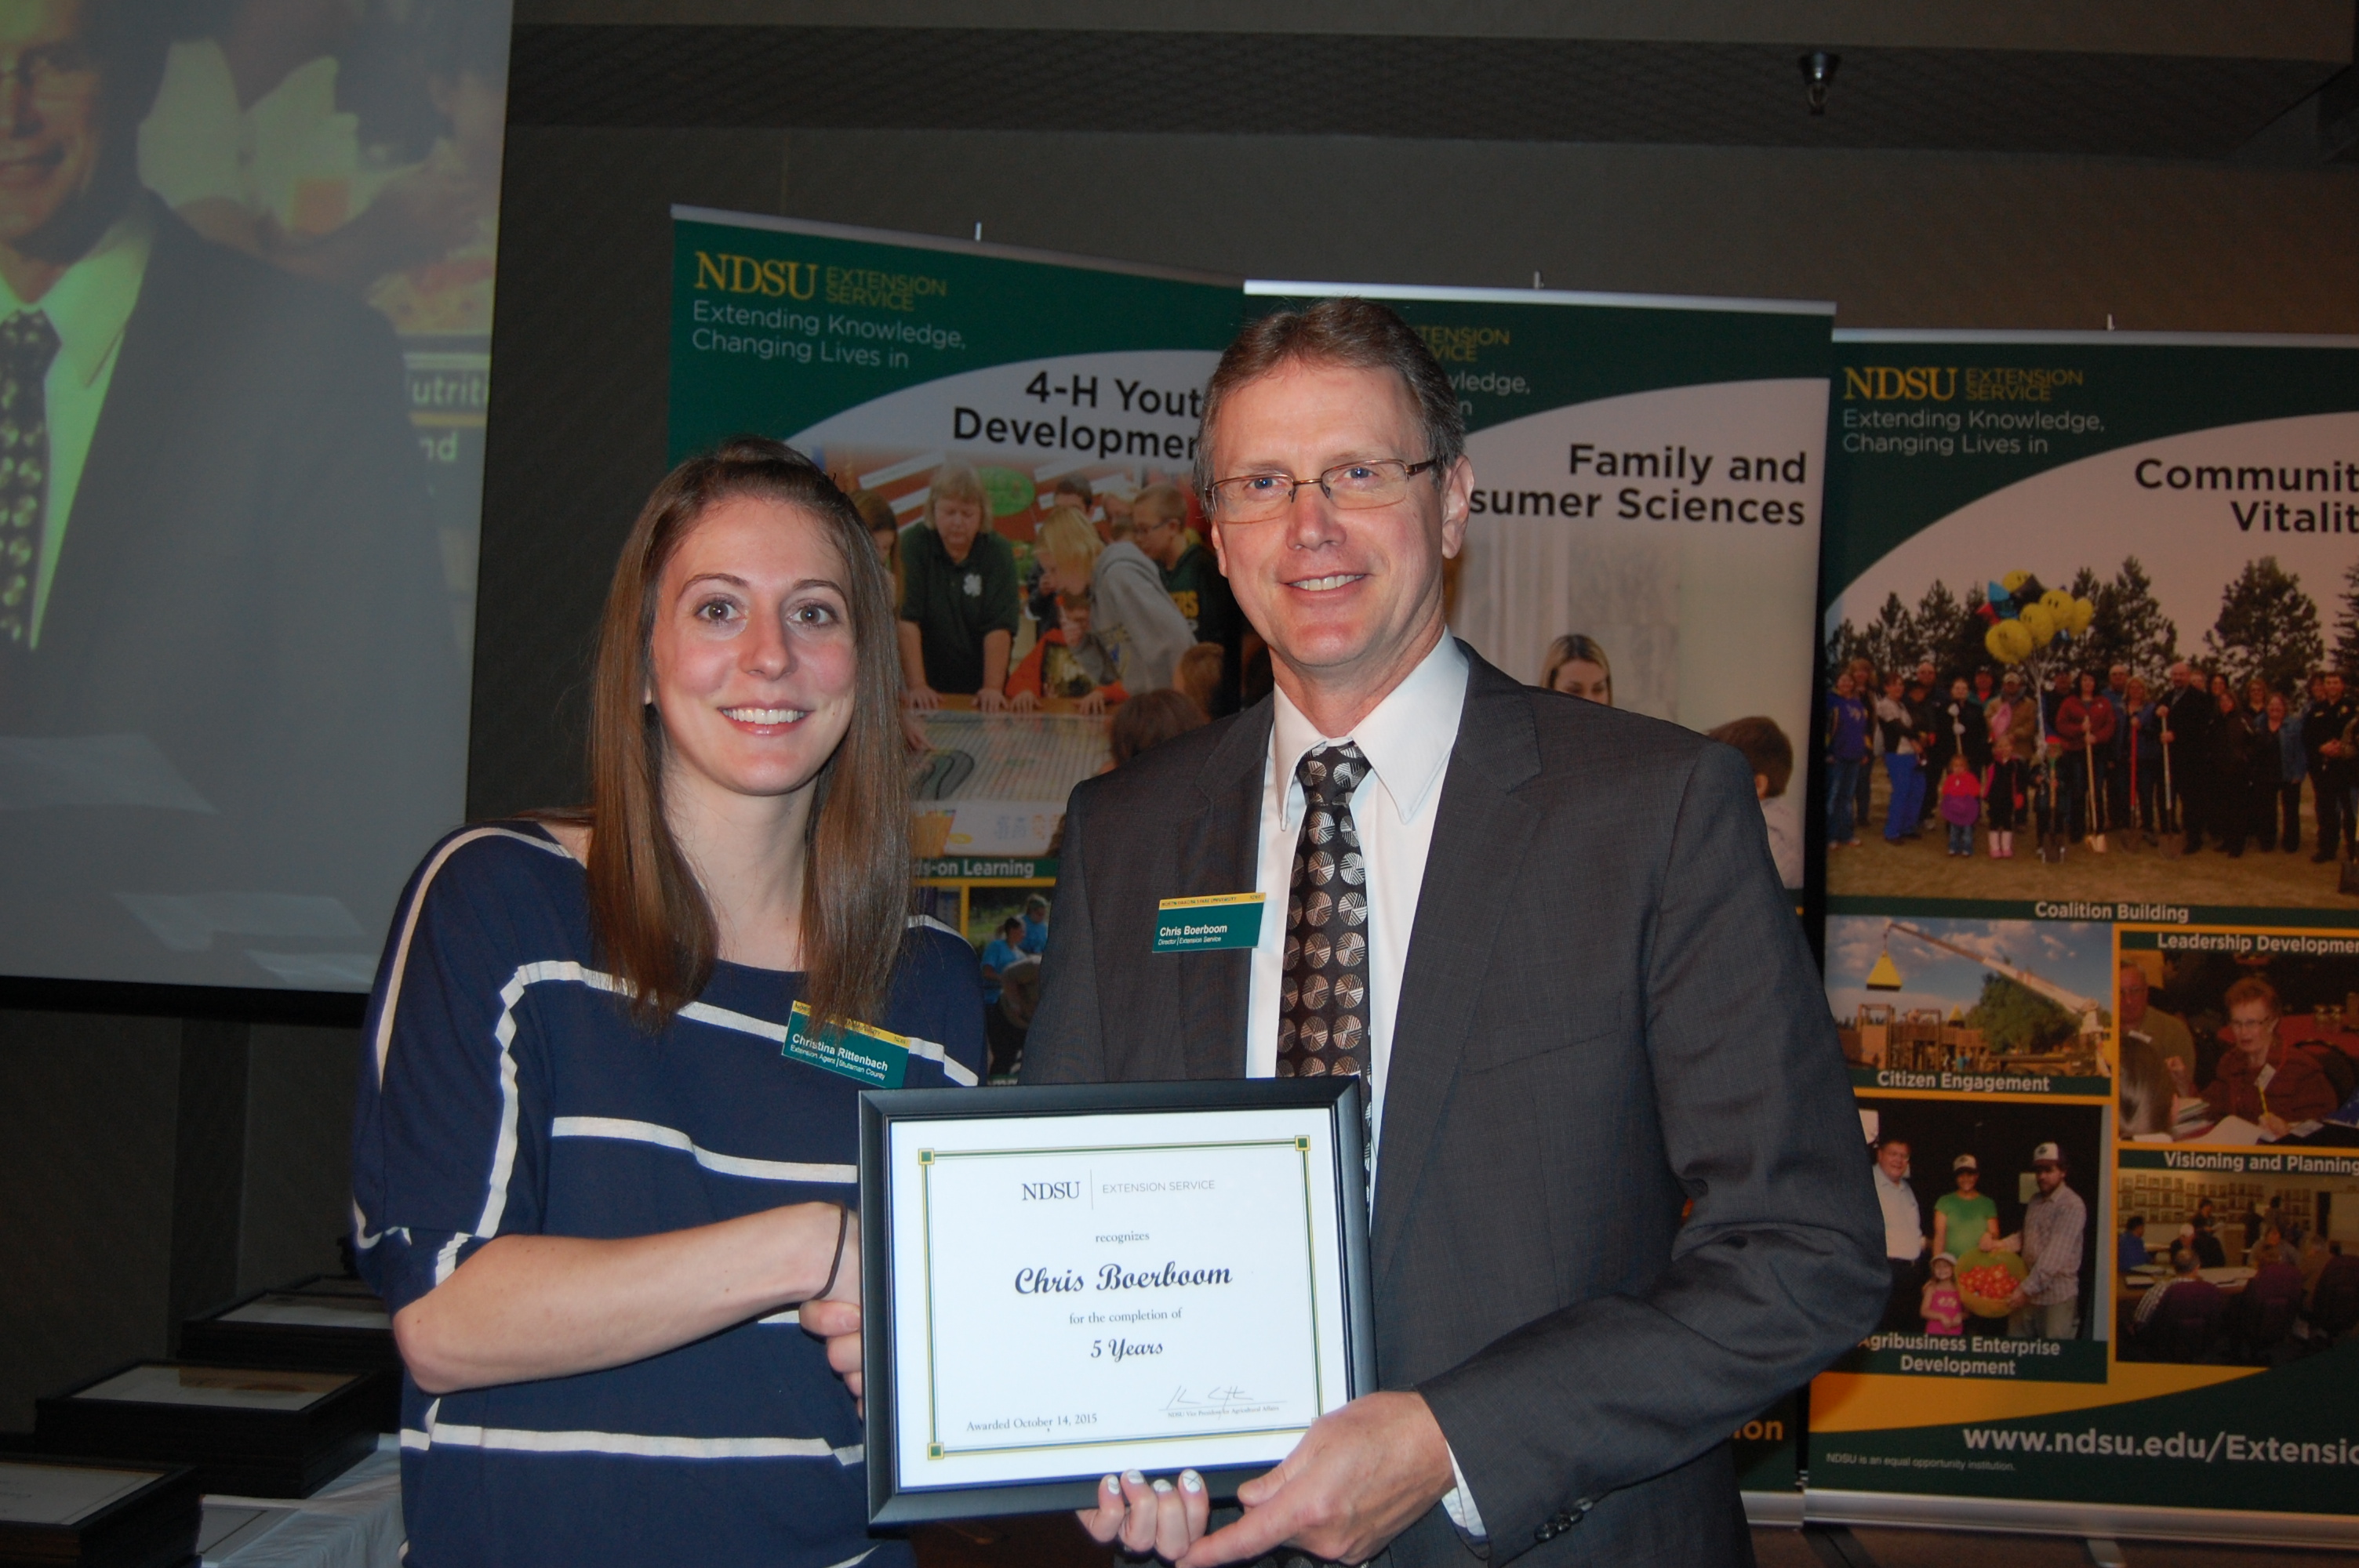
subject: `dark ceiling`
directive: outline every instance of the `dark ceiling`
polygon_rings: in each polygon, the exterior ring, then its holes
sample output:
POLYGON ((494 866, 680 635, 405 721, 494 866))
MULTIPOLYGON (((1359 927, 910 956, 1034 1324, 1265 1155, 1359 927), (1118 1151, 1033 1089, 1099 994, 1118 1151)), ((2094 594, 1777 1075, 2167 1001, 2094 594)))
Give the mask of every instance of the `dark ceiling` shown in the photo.
POLYGON ((2333 61, 2041 50, 1864 47, 1844 49, 1823 118, 1807 114, 1797 48, 1767 44, 1581 39, 910 27, 523 24, 515 30, 510 118, 523 125, 880 128, 1292 135, 2044 153, 2213 160, 2236 154, 2289 114, 2306 125, 2290 162, 2317 162, 2340 149, 2323 130, 2347 114, 2349 72, 2333 61))

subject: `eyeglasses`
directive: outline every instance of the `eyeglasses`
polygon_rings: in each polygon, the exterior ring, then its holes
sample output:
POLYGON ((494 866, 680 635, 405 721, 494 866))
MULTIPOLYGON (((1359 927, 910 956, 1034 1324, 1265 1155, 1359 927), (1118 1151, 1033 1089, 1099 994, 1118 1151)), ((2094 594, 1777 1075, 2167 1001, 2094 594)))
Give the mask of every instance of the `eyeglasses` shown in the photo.
POLYGON ((1327 469, 1313 479, 1300 479, 1286 473, 1256 473, 1223 479, 1212 483, 1212 511, 1224 522, 1248 524, 1269 520, 1288 511, 1302 485, 1314 483, 1338 510, 1373 509, 1393 504, 1407 495, 1410 479, 1437 466, 1438 458, 1411 463, 1402 460, 1374 460, 1344 463, 1327 469))

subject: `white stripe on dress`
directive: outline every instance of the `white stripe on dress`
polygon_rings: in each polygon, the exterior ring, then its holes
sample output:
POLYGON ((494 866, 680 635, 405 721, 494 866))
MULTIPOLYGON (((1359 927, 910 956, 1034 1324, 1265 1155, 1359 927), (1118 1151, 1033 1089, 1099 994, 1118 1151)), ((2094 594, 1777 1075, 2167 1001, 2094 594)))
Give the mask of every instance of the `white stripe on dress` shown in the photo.
POLYGON ((700 1166, 725 1174, 771 1181, 848 1184, 857 1182, 857 1167, 851 1164, 781 1162, 723 1154, 702 1148, 679 1130, 640 1120, 598 1117, 558 1117, 551 1123, 551 1137, 612 1139, 656 1145, 689 1153, 700 1166))

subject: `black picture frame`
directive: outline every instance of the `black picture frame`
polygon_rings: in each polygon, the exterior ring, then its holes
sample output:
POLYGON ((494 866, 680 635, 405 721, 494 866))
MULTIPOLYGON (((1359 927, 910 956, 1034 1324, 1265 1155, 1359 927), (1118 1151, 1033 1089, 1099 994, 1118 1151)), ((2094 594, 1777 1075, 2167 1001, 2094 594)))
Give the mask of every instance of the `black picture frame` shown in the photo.
MULTIPOLYGON (((861 1094, 860 1173, 866 1468, 871 1524, 890 1525, 1049 1512, 1093 1506, 1099 1476, 923 1487, 903 1485, 895 1431, 893 1281, 887 1132, 901 1121, 1036 1119, 1129 1112, 1226 1111, 1273 1108, 1325 1108, 1331 1121, 1348 1399, 1375 1390, 1375 1336, 1368 1256, 1369 1230, 1362 1080, 1353 1077, 1236 1079, 1136 1084, 867 1091, 861 1094)), ((1233 1499, 1236 1487, 1268 1467, 1258 1465, 1201 1470, 1213 1500, 1233 1499)))

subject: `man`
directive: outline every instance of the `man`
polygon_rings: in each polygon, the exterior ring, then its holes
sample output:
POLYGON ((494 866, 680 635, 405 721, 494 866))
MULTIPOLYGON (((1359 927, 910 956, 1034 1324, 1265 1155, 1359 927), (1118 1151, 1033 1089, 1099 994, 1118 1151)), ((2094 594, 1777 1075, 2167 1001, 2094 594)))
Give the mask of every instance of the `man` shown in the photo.
MULTIPOLYGON (((2200 1091, 2214 1119, 2234 1116, 2257 1124, 2270 1140, 2285 1137, 2299 1125, 2322 1120, 2338 1108, 2341 1098, 2324 1070, 2307 1053, 2290 1046, 2277 1035, 2280 1009, 2275 987, 2255 975, 2237 981, 2225 992, 2232 1047, 2220 1056, 2213 1079, 2200 1091)), ((2189 1079, 2180 1077, 2174 1065, 2174 1080, 2181 1094, 2193 1094, 2189 1079)))
MULTIPOLYGON (((2200 1070, 2196 1045, 2187 1025, 2179 1018, 2150 1004, 2150 983, 2143 966, 2126 958, 2119 965, 2117 989, 2120 1025, 2125 1036, 2142 1039, 2151 1044, 2171 1071, 2175 1083, 2193 1084, 2200 1070)), ((2192 1089, 2181 1088, 2179 1093, 2190 1094, 2192 1089)))
POLYGON ((2144 1239, 2145 1223, 2143 1217, 2133 1215, 2125 1221, 2123 1232, 2117 1241, 2117 1271, 2125 1274, 2134 1270, 2145 1267, 2151 1260, 2144 1239))
POLYGON ((1876 1148, 1872 1183, 1882 1216, 1889 1289, 1880 1327, 1886 1333, 1909 1329, 1919 1322, 1919 1293, 1924 1281, 1928 1239, 1923 1229, 1920 1203, 1909 1182, 1911 1148, 1904 1139, 1886 1138, 1876 1148))
POLYGON ((900 548, 904 582, 898 633, 907 705, 913 709, 938 708, 942 694, 972 695, 978 711, 1001 712, 1008 706, 1005 689, 1021 598, 1012 546, 986 524, 990 505, 978 474, 965 463, 950 462, 938 469, 932 477, 922 518, 901 531, 900 548))
POLYGON ((2170 1252, 2171 1279, 2150 1285, 2134 1310, 2130 1333, 2131 1343, 2150 1360, 2169 1348, 2164 1342, 2164 1325, 2175 1322, 2185 1325, 2178 1332, 2184 1348, 2207 1346, 2228 1314, 2230 1301, 2223 1292, 2200 1275, 2200 1260, 2192 1249, 2178 1246, 2170 1252))
POLYGON ((2315 864, 2334 860, 2346 846, 2359 840, 2359 822, 2352 822, 2345 797, 2354 776, 2354 763, 2345 735, 2359 711, 2346 695, 2344 678, 2339 670, 2327 667, 2317 672, 2318 697, 2310 706, 2301 726, 2301 741, 2308 758, 2319 827, 2317 847, 2311 858, 2315 864))
POLYGON ((2222 718, 2205 683, 2186 661, 2178 661, 2169 666, 2161 735, 2166 770, 2186 849, 2190 853, 2200 849, 2210 821, 2212 795, 2207 777, 2212 734, 2222 718))
POLYGON ((1684 730, 1522 686, 1444 634, 1443 565, 1462 545, 1473 483, 1455 393, 1419 338, 1382 306, 1346 298, 1261 318, 1228 349, 1206 389, 1199 482, 1224 574, 1272 654, 1277 694, 1078 786, 1068 808, 1057 925, 1026 1067, 1027 1082, 1360 1075, 1374 1091, 1372 1274, 1380 1390, 1319 1420, 1280 1468, 1242 1487, 1243 1519, 1201 1540, 1203 1496, 1121 1477, 1084 1519, 1095 1536, 1201 1565, 1256 1559, 1276 1548, 1358 1563, 1387 1548, 1400 1568, 1471 1561, 1735 1563, 1749 1556, 1725 1433, 1871 1329, 1886 1290, 1855 1115, 1822 993, 1769 859, 1744 759, 1684 730), (1147 950, 1160 899, 1252 890, 1268 901, 1258 946, 1177 957, 1147 950))
POLYGON ((1211 549, 1189 540, 1187 499, 1175 485, 1157 484, 1141 491, 1132 508, 1133 542, 1159 568, 1164 588, 1198 643, 1213 643, 1223 648, 1222 675, 1212 713, 1216 717, 1234 709, 1242 628, 1236 602, 1211 549))
POLYGON ((136 129, 154 95, 169 32, 154 7, 119 0, 28 0, 0 9, 0 443, 11 459, 0 471, 0 733, 51 811, 0 813, 0 946, 14 971, 269 983, 268 959, 305 970, 304 955, 258 954, 224 977, 214 935, 336 936, 364 947, 416 858, 460 809, 465 697, 419 456, 407 421, 401 363, 385 320, 360 305, 201 238, 136 183, 136 129), (184 913, 144 930, 125 919, 125 906, 184 913))
POLYGON ((1979 1162, 1972 1153, 1961 1153, 1952 1162, 1954 1189, 1935 1201, 1935 1228, 1930 1249, 1935 1256, 1944 1253, 1961 1257, 1970 1251, 1984 1249, 1997 1236, 1998 1212, 1995 1200, 1978 1192, 1979 1162))
POLYGON ((2070 1341, 2079 1336, 2080 1270, 2086 1228, 2086 1205, 2067 1184, 2068 1169, 2059 1144, 2044 1141, 2034 1150, 2033 1167, 2038 1192, 2027 1206, 2021 1231, 1996 1243, 1997 1247, 2020 1252, 2029 1271, 2008 1300, 2008 1332, 2013 1336, 2070 1341))

